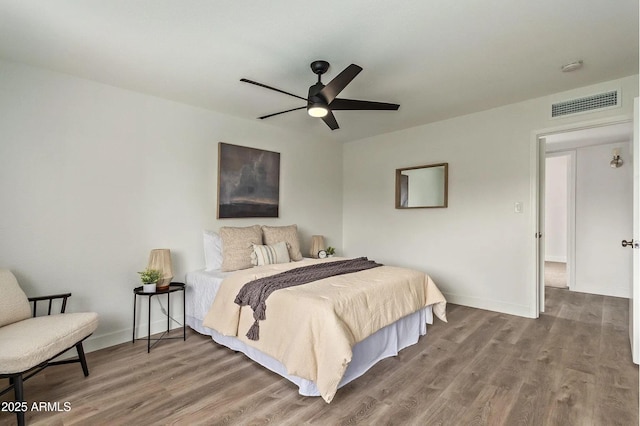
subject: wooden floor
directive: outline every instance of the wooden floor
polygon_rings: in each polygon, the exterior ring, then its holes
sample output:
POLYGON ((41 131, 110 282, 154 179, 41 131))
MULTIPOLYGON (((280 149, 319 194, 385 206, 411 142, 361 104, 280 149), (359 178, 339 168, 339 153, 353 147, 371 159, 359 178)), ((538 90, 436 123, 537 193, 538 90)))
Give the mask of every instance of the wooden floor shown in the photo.
MULTIPOLYGON (((402 351, 398 356, 384 360, 363 376, 340 390, 330 405, 319 398, 299 396, 294 386, 239 354, 218 346, 209 338, 190 332, 186 340, 163 341, 147 355, 145 342, 128 343, 87 354, 91 375, 85 379, 78 364, 53 367, 26 382, 25 393, 30 405, 35 401, 69 403, 68 412, 29 412, 26 419, 30 425, 54 425, 241 424, 292 424, 345 425, 349 424, 402 425, 638 425, 638 368, 631 363, 628 336, 627 300, 571 292, 559 289, 547 289, 547 313, 534 320, 453 305, 448 308, 449 323, 436 322, 416 345, 402 351)), ((0 413, 0 425, 15 424, 14 414, 0 413)))

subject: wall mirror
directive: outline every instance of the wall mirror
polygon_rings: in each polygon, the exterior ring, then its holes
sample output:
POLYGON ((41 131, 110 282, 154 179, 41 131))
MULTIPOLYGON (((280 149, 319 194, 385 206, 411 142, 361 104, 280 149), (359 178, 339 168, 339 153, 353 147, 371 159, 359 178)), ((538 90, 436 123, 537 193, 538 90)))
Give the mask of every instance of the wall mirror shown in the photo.
POLYGON ((423 208, 446 208, 448 201, 448 163, 435 164, 396 169, 396 209, 423 208))

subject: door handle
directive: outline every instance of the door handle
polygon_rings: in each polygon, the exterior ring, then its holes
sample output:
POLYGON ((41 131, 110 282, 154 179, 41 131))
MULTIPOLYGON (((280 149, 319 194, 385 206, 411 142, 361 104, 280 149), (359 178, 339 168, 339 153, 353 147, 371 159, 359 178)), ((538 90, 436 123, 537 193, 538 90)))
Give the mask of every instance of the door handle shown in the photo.
POLYGON ((622 247, 628 247, 633 248, 638 246, 638 243, 634 243, 633 239, 629 241, 626 240, 622 240, 622 247))

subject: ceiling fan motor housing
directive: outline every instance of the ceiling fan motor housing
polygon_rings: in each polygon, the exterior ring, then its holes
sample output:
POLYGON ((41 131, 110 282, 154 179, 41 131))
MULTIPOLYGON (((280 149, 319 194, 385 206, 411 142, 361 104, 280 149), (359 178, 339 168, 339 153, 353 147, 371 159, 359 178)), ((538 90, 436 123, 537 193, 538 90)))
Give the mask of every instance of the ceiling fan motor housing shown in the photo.
POLYGON ((327 102, 326 98, 319 93, 324 88, 324 84, 319 82, 309 87, 308 95, 308 106, 311 106, 313 104, 322 104, 326 106, 327 102))

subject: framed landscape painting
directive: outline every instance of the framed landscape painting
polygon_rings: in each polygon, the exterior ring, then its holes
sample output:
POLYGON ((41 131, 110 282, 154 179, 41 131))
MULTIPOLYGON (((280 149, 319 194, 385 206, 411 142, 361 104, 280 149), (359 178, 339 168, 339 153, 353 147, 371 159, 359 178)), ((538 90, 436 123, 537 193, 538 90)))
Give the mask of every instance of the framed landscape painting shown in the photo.
POLYGON ((218 157, 218 207, 217 215, 218 219, 227 218, 255 218, 264 217, 268 218, 279 217, 279 183, 280 153, 229 144, 220 142, 218 157))

